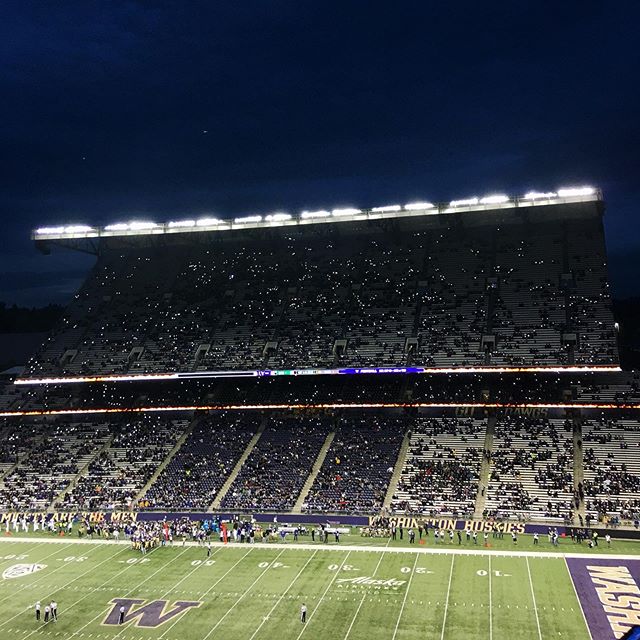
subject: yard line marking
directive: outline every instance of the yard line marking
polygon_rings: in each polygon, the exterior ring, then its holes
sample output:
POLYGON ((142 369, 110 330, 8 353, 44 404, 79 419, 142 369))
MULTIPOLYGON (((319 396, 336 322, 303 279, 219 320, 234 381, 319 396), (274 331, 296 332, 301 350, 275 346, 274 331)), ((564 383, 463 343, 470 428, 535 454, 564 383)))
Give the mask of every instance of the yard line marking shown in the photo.
POLYGON ((416 556, 410 577, 406 589, 404 598, 402 604, 395 627, 393 635, 391 640, 395 640, 399 626, 401 618, 406 602, 409 591, 413 577, 415 573, 415 570, 419 556, 417 553, 416 556))
POLYGON ((540 623, 537 608, 534 591, 530 569, 529 560, 526 556, 526 562, 528 573, 529 582, 532 596, 533 603, 537 626, 538 632, 539 640, 542 640, 542 637, 540 623))
POLYGON ((205 591, 202 594, 199 598, 203 598, 211 592, 234 568, 251 553, 255 547, 253 546, 226 572, 214 583, 205 591))
POLYGON ((456 554, 452 555, 452 559, 449 578, 444 611, 442 631, 441 634, 441 640, 444 640, 445 629, 448 609, 451 586, 453 572, 455 560, 455 555, 456 554))
MULTIPOLYGON (((14 589, 11 594, 0 599, 0 603, 1 603, 10 598, 14 597, 17 593, 21 592, 26 589, 30 588, 34 584, 38 584, 44 578, 45 578, 61 568, 63 567, 59 567, 44 575, 42 574, 39 575, 38 579, 33 582, 22 586, 18 589, 14 589)), ((43 557, 38 563, 60 552, 60 549, 59 549, 43 557)))
POLYGON ((249 640, 253 640, 253 639, 258 633, 264 624, 274 611, 299 577, 317 553, 317 549, 310 557, 295 577, 287 588, 273 606, 267 615, 260 624, 259 626, 250 637, 249 640))
POLYGON ((565 566, 569 575, 569 582, 570 580, 575 595, 579 605, 580 610, 588 632, 590 637, 593 639, 593 634, 592 636, 591 630, 587 621, 585 613, 583 608, 582 603, 578 595, 575 584, 571 575, 566 558, 564 559, 565 566))
POLYGON ((492 640, 493 636, 492 617, 492 570, 491 557, 489 554, 489 640, 492 640))
MULTIPOLYGON (((43 541, 38 543, 33 547, 28 548, 23 552, 19 552, 12 555, 20 556, 18 555, 24 555, 33 551, 47 542, 43 541)), ((16 558, 8 558, 4 559, 3 557, 3 561, 5 561, 9 562, 13 560, 16 560, 16 558)))
POLYGON ((227 611, 220 619, 216 624, 207 634, 202 640, 207 640, 211 635, 231 612, 249 592, 255 585, 265 574, 284 552, 286 549, 282 549, 280 552, 269 564, 260 574, 254 581, 227 611))
MULTIPOLYGON (((162 599, 166 598, 169 594, 177 591, 179 594, 180 590, 175 589, 190 576, 199 568, 204 565, 203 563, 196 566, 190 571, 186 574, 176 583, 161 596, 162 599)), ((125 629, 124 628, 115 635, 117 636, 113 636, 113 640, 119 638, 121 634, 125 629)), ((163 632, 163 634, 157 639, 159 640, 170 630, 168 629, 163 632)), ((221 548, 221 547, 216 549, 213 555, 216 555, 221 548)), ((177 617, 173 624, 174 624, 179 620, 181 616, 177 616, 177 617)), ((177 556, 180 557, 184 551, 177 556)), ((138 585, 137 589, 142 585, 138 585)), ((140 584, 144 584, 144 582, 140 584)))
POLYGON ((343 559, 340 565, 334 574, 330 582, 325 589, 316 606, 310 614, 308 618, 308 622, 304 625, 301 631, 296 640, 300 640, 301 637, 308 626, 313 616, 321 604, 330 588, 332 587, 340 572, 350 555, 352 551, 349 551, 343 559))
MULTIPOLYGON (((359 612, 366 597, 366 591, 362 597, 362 598, 354 615, 350 625, 344 638, 344 640, 347 640, 350 633, 352 629, 359 612)), ((385 552, 383 551, 373 572, 372 577, 376 577, 375 576, 384 557, 385 552)), ((390 538, 386 545, 388 546, 392 538, 390 538)))
MULTIPOLYGON (((96 567, 101 565, 117 556, 122 550, 110 556, 85 572, 75 578, 65 585, 71 584, 88 573, 94 571, 96 567)), ((21 612, 0 623, 0 628, 12 620, 21 615, 21 612)), ((49 597, 55 595, 60 589, 56 589, 53 591, 49 592, 45 598, 42 598, 42 601, 47 601, 49 597)), ((55 569, 42 578, 47 578, 58 570, 66 566, 64 562, 56 569, 55 569)), ((19 590, 22 591, 28 587, 28 585, 19 590)), ((41 581, 37 581, 33 584, 37 584, 41 581)), ((13 595, 7 597, 11 597, 15 595, 15 591, 13 595)))
MULTIPOLYGON (((251 549, 239 560, 220 578, 203 593, 202 598, 210 592, 234 567, 245 557, 250 553, 251 549)), ((182 616, 178 616, 171 624, 161 635, 158 639, 159 640, 169 632, 180 620, 182 616)), ((213 555, 215 555, 224 547, 218 547, 213 555)), ((202 565, 196 566, 196 570, 200 566, 205 566, 203 561, 202 565)), ((173 589, 166 593, 164 597, 173 591, 173 589)), ((189 575, 194 572, 191 572, 189 575)))
MULTIPOLYGON (((124 568, 104 582, 102 585, 91 590, 81 598, 67 607, 66 610, 70 609, 91 595, 96 591, 116 578, 121 574, 137 564, 136 562, 131 564, 127 564, 124 568)), ((186 548, 184 550, 165 564, 149 575, 137 585, 125 594, 125 598, 154 576, 183 555, 186 551, 186 548)), ((97 615, 88 622, 78 629, 69 637, 71 638, 77 635, 90 624, 107 613, 112 607, 110 606, 97 615)), ((147 555, 149 555, 161 547, 154 547, 147 555)))

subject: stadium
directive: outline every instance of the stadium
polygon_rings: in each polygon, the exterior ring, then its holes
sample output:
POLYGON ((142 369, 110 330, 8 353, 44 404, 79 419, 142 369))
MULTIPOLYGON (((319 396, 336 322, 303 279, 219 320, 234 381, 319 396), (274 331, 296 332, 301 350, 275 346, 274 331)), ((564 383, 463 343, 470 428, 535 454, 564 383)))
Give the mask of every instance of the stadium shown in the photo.
POLYGON ((572 187, 514 197, 499 194, 451 201, 217 218, 117 221, 102 227, 75 224, 35 229, 32 239, 38 252, 81 251, 95 256, 95 265, 58 324, 19 375, 1 387, 0 525, 3 533, 0 631, 7 637, 159 638, 182 639, 327 636, 347 639, 454 638, 621 638, 640 621, 640 421, 640 375, 621 369, 608 278, 601 191, 590 187, 572 187), (44 627, 33 626, 35 601, 49 617, 49 601, 57 601, 61 620, 44 627))

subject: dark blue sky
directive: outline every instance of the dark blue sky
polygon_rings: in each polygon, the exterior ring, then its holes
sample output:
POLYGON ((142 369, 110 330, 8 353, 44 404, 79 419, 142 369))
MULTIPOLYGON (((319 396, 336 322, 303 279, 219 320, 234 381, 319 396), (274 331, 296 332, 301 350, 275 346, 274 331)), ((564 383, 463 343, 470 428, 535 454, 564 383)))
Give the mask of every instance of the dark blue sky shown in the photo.
POLYGON ((33 226, 63 222, 107 223, 145 212, 157 220, 211 211, 219 215, 349 205, 362 206, 423 199, 438 201, 498 191, 514 194, 584 183, 603 187, 607 203, 606 225, 614 291, 621 296, 640 292, 640 220, 638 216, 640 153, 640 49, 637 45, 640 2, 356 2, 249 0, 238 2, 5 2, 0 5, 0 213, 3 223, 0 260, 0 301, 34 304, 68 300, 91 261, 64 251, 48 257, 37 254, 28 238, 33 226))

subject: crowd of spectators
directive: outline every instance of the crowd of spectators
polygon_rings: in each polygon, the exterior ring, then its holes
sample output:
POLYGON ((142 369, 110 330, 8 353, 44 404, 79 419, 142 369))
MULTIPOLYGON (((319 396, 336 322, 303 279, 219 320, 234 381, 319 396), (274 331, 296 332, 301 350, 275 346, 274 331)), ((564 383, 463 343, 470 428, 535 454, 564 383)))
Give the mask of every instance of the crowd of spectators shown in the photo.
POLYGON ((569 421, 519 415, 507 415, 499 418, 496 425, 492 451, 490 455, 491 473, 487 494, 485 515, 500 516, 538 517, 566 519, 571 517, 573 510, 573 427, 569 421))
POLYGON ((98 423, 57 421, 52 423, 43 420, 39 422, 20 422, 5 433, 1 447, 1 459, 6 469, 0 485, 0 510, 29 510, 49 508, 57 496, 66 489, 79 472, 108 439, 107 424, 98 423))
POLYGON ((472 418, 418 417, 413 424, 408 453, 392 503, 393 510, 400 513, 430 516, 443 515, 466 516, 473 512, 478 485, 486 428, 486 419, 472 418))
POLYGON ((584 494, 586 513, 598 518, 617 517, 627 520, 640 520, 640 424, 637 419, 618 417, 603 413, 583 421, 582 436, 584 452, 584 494))
POLYGON ((353 230, 328 224, 321 229, 275 229, 267 240, 255 232, 216 238, 215 247, 202 243, 175 244, 168 248, 106 249, 61 322, 28 367, 29 375, 65 374, 70 375, 217 369, 288 368, 419 364, 447 367, 494 365, 610 364, 617 360, 601 230, 596 219, 573 225, 537 222, 534 234, 521 224, 450 227, 437 220, 415 221, 398 234, 389 233, 383 224, 353 230))
POLYGON ((189 423, 189 419, 177 419, 155 414, 148 414, 129 420, 115 421, 111 427, 111 439, 90 463, 85 471, 56 503, 56 507, 64 509, 96 510, 129 509, 135 506, 138 495, 160 465, 174 447, 189 423))
POLYGON ((212 504, 214 499, 249 443, 261 419, 257 413, 223 412, 213 414, 199 419, 183 444, 143 497, 142 502, 146 508, 161 510, 207 510, 212 504))
POLYGON ((410 429, 411 419, 403 415, 383 415, 371 413, 365 413, 357 416, 346 414, 340 416, 335 434, 322 465, 305 500, 302 508, 309 513, 318 512, 378 513, 382 507, 406 431, 410 429))
POLYGON ((238 510, 290 510, 295 504, 318 456, 321 448, 331 430, 334 418, 328 415, 311 412, 303 414, 289 415, 285 414, 269 416, 258 441, 241 468, 238 475, 222 500, 221 509, 238 510))

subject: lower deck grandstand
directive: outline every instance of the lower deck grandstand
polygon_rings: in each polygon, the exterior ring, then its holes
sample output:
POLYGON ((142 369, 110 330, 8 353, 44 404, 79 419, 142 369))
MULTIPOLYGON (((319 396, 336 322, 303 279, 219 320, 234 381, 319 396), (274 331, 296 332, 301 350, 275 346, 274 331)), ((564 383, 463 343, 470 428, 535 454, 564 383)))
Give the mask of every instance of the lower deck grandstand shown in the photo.
POLYGON ((78 421, 62 417, 9 419, 2 427, 0 497, 2 510, 34 510, 51 508, 74 511, 123 510, 197 511, 352 514, 394 513, 424 517, 490 518, 567 523, 611 521, 632 523, 640 519, 639 457, 640 423, 636 411, 538 410, 534 416, 515 409, 478 411, 468 416, 468 410, 344 410, 265 411, 216 411, 142 417, 104 416, 78 421))

